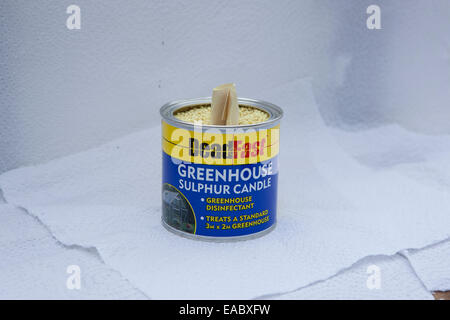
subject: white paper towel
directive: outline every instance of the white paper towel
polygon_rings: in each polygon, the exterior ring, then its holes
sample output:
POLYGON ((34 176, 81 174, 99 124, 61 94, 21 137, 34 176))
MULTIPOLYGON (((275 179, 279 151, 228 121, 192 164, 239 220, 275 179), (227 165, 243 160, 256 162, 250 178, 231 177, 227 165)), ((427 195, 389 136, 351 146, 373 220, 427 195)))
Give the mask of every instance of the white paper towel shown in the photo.
POLYGON ((106 263, 117 270, 151 298, 249 298, 295 290, 315 281, 327 278, 367 255, 393 254, 405 248, 419 248, 446 238, 450 235, 450 199, 444 192, 427 187, 392 170, 375 170, 360 164, 348 155, 338 146, 321 120, 308 81, 296 80, 277 89, 262 98, 278 104, 284 108, 286 113, 281 132, 280 182, 278 226, 273 232, 260 239, 246 242, 216 244, 187 240, 167 232, 160 224, 160 128, 154 128, 133 134, 98 148, 40 165, 11 171, 0 176, 0 185, 8 202, 26 208, 30 213, 39 217, 52 231, 55 237, 64 243, 96 248, 106 263))
POLYGON ((447 240, 435 245, 419 250, 409 250, 405 253, 418 277, 422 280, 426 288, 431 291, 446 291, 450 290, 450 241, 447 240))
POLYGON ((354 265, 348 270, 342 272, 325 281, 320 281, 317 283, 293 292, 268 298, 281 299, 321 299, 372 300, 385 299, 432 300, 433 296, 423 285, 421 281, 416 277, 407 260, 399 255, 392 256, 374 256, 365 258, 354 265))
MULTIPOLYGON (((450 192, 450 137, 446 135, 422 135, 407 130, 397 125, 390 125, 363 131, 356 134, 334 129, 334 133, 341 145, 360 162, 375 169, 392 170, 431 188, 448 193, 450 192)), ((414 270, 429 291, 443 291, 450 290, 450 239, 420 250, 410 250, 403 252, 411 263, 414 270)))
MULTIPOLYGON (((45 227, 22 210, 3 204, 0 199, 0 227, 2 231, 0 237, 0 263, 1 267, 0 280, 0 299, 142 299, 146 297, 140 291, 134 288, 114 271, 100 263, 98 258, 94 254, 78 248, 68 248, 57 244, 45 227), (80 267, 81 275, 81 290, 69 290, 65 284, 69 276, 66 272, 67 266, 75 264, 80 267)), ((427 299, 431 297, 430 293, 426 291, 407 263, 395 256, 394 258, 384 257, 369 257, 360 262, 338 275, 290 294, 272 296, 266 298, 275 299, 412 299, 427 299), (369 276, 366 268, 370 265, 380 266, 380 289, 368 289, 366 283, 369 276)), ((432 264, 432 268, 425 268, 424 272, 435 271, 432 264)))
MULTIPOLYGON (((450 165, 446 163, 450 156, 450 135, 431 135, 419 134, 405 129, 396 124, 392 124, 374 128, 368 129, 356 132, 350 132, 337 129, 331 130, 339 145, 348 153, 354 157, 361 163, 374 169, 381 168, 402 168, 409 165, 425 165, 429 167, 434 167, 441 172, 438 173, 446 178, 450 173, 450 165), (436 163, 441 160, 443 163, 436 163)), ((427 174, 428 178, 437 180, 435 182, 443 182, 443 179, 436 179, 437 175, 427 174)))
POLYGON ((48 231, 38 221, 21 210, 6 204, 0 204, 0 299, 144 299, 145 295, 133 286, 117 272, 106 266, 93 253, 75 248, 67 248, 58 244, 48 231), (78 266, 80 273, 80 289, 70 289, 65 285, 72 273, 67 273, 68 266, 78 266))

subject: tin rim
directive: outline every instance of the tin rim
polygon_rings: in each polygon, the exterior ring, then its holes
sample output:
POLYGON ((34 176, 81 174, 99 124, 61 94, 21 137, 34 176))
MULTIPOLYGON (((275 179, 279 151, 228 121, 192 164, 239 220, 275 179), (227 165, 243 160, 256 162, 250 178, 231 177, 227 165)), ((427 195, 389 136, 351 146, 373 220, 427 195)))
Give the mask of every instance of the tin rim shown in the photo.
MULTIPOLYGON (((269 114, 269 119, 261 123, 240 125, 214 125, 202 124, 201 126, 207 129, 213 128, 224 129, 229 129, 234 128, 239 129, 252 128, 267 127, 272 125, 278 123, 283 116, 283 112, 281 108, 274 104, 265 101, 245 98, 238 98, 238 105, 245 105, 259 109, 269 114)), ((160 115, 165 121, 178 127, 193 128, 195 124, 175 118, 174 112, 181 108, 191 106, 206 104, 211 104, 211 97, 204 97, 202 98, 198 98, 172 101, 165 104, 160 108, 160 115)))

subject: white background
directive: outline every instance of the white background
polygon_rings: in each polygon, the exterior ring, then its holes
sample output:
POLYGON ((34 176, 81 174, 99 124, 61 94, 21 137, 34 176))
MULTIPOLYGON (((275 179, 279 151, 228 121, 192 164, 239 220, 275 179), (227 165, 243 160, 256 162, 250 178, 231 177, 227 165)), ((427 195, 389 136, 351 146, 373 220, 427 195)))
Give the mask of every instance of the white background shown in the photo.
POLYGON ((355 0, 285 1, 46 1, 5 0, 0 3, 1 42, 0 55, 0 172, 25 165, 35 164, 92 147, 130 132, 159 123, 158 107, 170 100, 210 95, 213 86, 232 81, 236 82, 239 96, 263 99, 272 88, 303 77, 308 77, 314 80, 316 100, 327 123, 352 129, 377 126, 387 122, 397 122, 406 128, 429 133, 450 133, 450 2, 446 0, 434 1, 365 1, 355 0), (367 8, 371 3, 381 6, 382 31, 366 29, 367 8), (81 6, 81 30, 67 30, 66 25, 66 9, 71 3, 81 6))

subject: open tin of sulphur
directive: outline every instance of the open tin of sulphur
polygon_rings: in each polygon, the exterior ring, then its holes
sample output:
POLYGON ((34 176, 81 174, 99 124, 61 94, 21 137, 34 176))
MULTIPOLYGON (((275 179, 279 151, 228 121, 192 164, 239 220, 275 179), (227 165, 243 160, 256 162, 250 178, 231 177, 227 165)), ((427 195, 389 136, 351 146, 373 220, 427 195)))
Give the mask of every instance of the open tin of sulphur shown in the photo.
POLYGON ((163 170, 162 175, 162 223, 166 229, 180 235, 190 238, 213 241, 243 240, 261 236, 271 231, 276 226, 277 202, 279 138, 280 121, 283 113, 280 107, 270 103, 253 99, 237 98, 239 109, 239 122, 234 125, 218 125, 209 123, 211 111, 211 97, 170 102, 161 107, 162 127, 163 170))

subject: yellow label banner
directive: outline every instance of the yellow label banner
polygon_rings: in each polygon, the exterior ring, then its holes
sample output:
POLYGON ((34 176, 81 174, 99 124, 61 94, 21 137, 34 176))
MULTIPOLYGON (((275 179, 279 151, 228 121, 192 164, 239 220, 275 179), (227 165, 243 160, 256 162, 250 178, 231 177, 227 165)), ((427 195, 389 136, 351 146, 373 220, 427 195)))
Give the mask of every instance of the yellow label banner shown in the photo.
POLYGON ((271 159, 279 153, 279 125, 268 129, 229 129, 219 133, 217 128, 206 129, 199 126, 193 130, 189 130, 175 127, 162 120, 162 146, 165 153, 174 158, 188 162, 213 165, 234 165, 255 163, 271 159))

